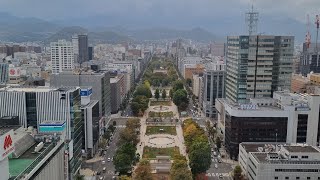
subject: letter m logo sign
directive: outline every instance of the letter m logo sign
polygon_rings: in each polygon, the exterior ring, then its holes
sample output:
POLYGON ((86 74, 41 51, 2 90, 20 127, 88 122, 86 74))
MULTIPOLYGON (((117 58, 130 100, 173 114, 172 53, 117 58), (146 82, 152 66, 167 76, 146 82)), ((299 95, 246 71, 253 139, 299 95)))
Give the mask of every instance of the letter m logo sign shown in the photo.
POLYGON ((5 138, 3 147, 4 149, 5 150, 11 146, 12 146, 12 140, 10 135, 7 135, 5 138))

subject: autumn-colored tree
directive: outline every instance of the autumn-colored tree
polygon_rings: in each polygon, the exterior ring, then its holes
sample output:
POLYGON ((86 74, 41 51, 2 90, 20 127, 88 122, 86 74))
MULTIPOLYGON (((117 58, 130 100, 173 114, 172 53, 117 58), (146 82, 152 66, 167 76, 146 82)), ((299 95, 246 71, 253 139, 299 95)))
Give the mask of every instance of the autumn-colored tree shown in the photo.
POLYGON ((143 161, 142 159, 138 166, 134 172, 134 176, 133 177, 134 180, 153 180, 153 177, 151 171, 151 166, 148 160, 143 159, 143 161))
POLYGON ((171 180, 192 180, 192 174, 188 167, 187 161, 185 157, 181 155, 175 155, 174 157, 174 161, 171 167, 170 172, 170 176, 171 180))

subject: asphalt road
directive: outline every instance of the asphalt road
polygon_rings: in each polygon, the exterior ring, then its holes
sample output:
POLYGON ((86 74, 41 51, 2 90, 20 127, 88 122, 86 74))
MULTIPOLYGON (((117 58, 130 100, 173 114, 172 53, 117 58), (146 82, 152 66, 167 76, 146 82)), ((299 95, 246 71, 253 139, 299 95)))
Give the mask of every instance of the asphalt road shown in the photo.
POLYGON ((103 156, 103 160, 92 163, 84 163, 82 164, 82 168, 88 168, 96 172, 96 176, 97 180, 99 180, 100 177, 104 177, 104 180, 112 180, 112 178, 115 174, 115 168, 113 164, 113 162, 109 161, 108 160, 109 157, 110 159, 114 156, 117 149, 117 145, 116 145, 119 139, 119 132, 124 128, 122 127, 117 127, 114 133, 112 142, 110 142, 108 147, 106 147, 106 153, 101 156, 103 156), (104 172, 103 173, 103 168, 106 167, 106 171, 104 172))

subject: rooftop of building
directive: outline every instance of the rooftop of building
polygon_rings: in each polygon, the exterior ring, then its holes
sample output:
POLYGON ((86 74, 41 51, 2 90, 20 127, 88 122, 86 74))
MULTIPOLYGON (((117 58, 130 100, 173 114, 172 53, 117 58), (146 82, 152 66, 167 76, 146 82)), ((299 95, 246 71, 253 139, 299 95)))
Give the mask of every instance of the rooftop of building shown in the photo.
POLYGON ((273 152, 275 149, 277 143, 279 145, 283 143, 267 142, 262 143, 260 142, 250 142, 248 143, 244 142, 239 144, 244 148, 247 153, 250 152, 266 152, 267 149, 269 153, 270 152, 273 152))
POLYGON ((0 92, 51 92, 55 91, 64 92, 70 91, 78 89, 77 87, 61 87, 57 88, 45 86, 30 87, 18 86, 12 87, 14 86, 7 86, 3 88, 0 88, 0 92))
MULTIPOLYGON (((272 102, 271 105, 268 101, 268 103, 263 103, 263 105, 261 105, 262 103, 259 105, 250 103, 244 104, 235 103, 224 98, 218 98, 217 101, 219 101, 224 104, 230 107, 231 107, 231 109, 239 110, 243 110, 250 111, 248 110, 261 111, 282 111, 284 110, 277 106, 275 106, 272 102)), ((269 100, 273 98, 271 98, 258 98, 255 100, 269 100)))
POLYGON ((316 147, 305 145, 300 146, 296 145, 298 146, 284 146, 285 149, 289 152, 295 153, 299 152, 310 153, 320 153, 319 149, 314 148, 316 147))
POLYGON ((24 148, 25 144, 26 144, 32 145, 27 147, 27 149, 22 151, 22 154, 18 157, 12 158, 14 157, 9 157, 9 172, 11 177, 10 180, 17 179, 21 178, 24 174, 28 174, 35 168, 39 168, 39 163, 43 164, 42 160, 48 156, 55 147, 56 149, 57 143, 61 146, 62 141, 56 141, 50 140, 48 139, 43 141, 44 143, 43 147, 37 152, 35 152, 35 148, 39 143, 34 142, 30 144, 29 140, 31 141, 31 139, 23 139, 26 143, 15 143, 15 151, 20 150, 24 148), (16 146, 19 144, 19 147, 16 146))

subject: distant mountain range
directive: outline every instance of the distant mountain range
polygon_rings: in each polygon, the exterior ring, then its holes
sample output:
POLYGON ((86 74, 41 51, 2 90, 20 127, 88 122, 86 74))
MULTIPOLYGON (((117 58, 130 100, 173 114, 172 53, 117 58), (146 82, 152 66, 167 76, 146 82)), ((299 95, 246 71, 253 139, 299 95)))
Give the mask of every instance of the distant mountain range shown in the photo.
MULTIPOLYGON (((178 20, 151 20, 147 18, 138 20, 131 17, 126 18, 122 17, 101 16, 97 17, 91 17, 79 19, 67 19, 63 21, 57 21, 51 22, 35 18, 24 18, 13 16, 7 13, 0 13, 0 41, 24 42, 29 41, 41 41, 47 44, 58 39, 66 39, 71 40, 71 35, 78 33, 88 33, 90 43, 105 43, 103 42, 113 43, 127 41, 135 41, 156 40, 184 38, 204 42, 218 41, 222 42, 225 41, 227 35, 237 35, 246 33, 243 17, 225 18, 220 20, 189 18, 188 23, 192 22, 192 26, 197 28, 191 28, 187 26, 186 21, 175 22, 178 20), (162 28, 164 27, 175 27, 173 28, 162 28), (122 25, 118 25, 120 21, 122 25)), ((271 17, 263 17, 260 22, 259 30, 266 34, 292 35, 296 36, 296 40, 300 42, 304 41, 305 25, 293 19, 282 19, 271 17)))

